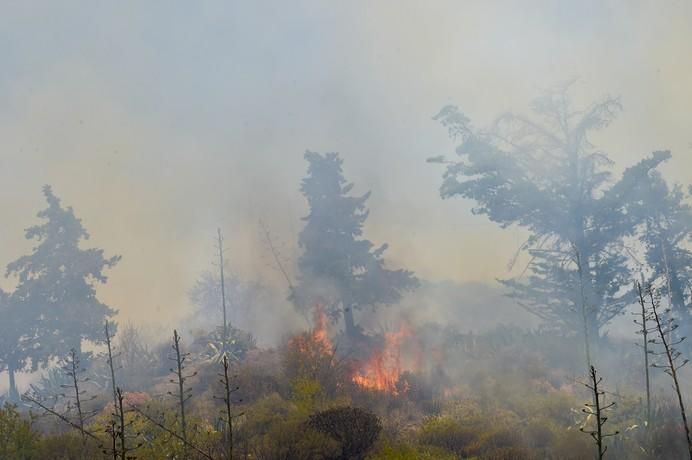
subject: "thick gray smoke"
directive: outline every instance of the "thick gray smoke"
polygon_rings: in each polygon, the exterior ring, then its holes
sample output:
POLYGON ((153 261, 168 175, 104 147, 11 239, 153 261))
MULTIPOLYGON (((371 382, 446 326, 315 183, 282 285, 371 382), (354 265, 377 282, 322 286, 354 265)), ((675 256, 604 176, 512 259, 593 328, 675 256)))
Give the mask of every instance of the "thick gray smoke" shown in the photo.
POLYGON ((7 262, 30 250, 21 231, 35 222, 35 213, 43 206, 40 186, 50 182, 65 204, 73 206, 92 235, 91 244, 124 256, 99 295, 120 311, 120 317, 158 325, 172 324, 190 313, 189 288, 214 259, 213 238, 216 227, 221 226, 227 238, 229 267, 240 276, 286 290, 282 277, 273 269, 256 223, 262 217, 284 247, 284 256, 295 261, 297 235, 306 209, 297 187, 306 167, 301 157, 306 149, 342 152, 346 176, 356 183, 356 192, 372 190, 367 235, 374 241, 389 241, 391 263, 409 268, 425 279, 492 283, 495 278, 508 278, 507 262, 526 236, 515 230, 502 231, 484 218, 470 215, 468 201, 438 199, 439 169, 423 163, 427 156, 451 152, 452 144, 431 116, 447 103, 456 103, 481 124, 505 109, 524 111, 538 90, 577 76, 576 102, 588 102, 608 93, 622 97, 624 113, 597 141, 622 168, 658 148, 672 149, 675 158, 663 168, 667 178, 689 183, 691 169, 688 112, 692 102, 692 67, 691 6, 636 2, 434 2, 350 2, 338 5, 319 2, 219 2, 205 4, 113 2, 105 5, 86 2, 43 4, 24 2, 3 5, 0 17, 2 72, 0 76, 0 208, 4 214, 0 231, 0 261, 7 262))

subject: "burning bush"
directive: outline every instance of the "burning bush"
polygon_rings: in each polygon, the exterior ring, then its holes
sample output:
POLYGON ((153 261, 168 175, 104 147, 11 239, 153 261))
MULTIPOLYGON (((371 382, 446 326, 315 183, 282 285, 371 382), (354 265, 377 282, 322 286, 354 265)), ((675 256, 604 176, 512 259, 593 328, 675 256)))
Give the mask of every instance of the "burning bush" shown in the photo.
POLYGON ((355 369, 352 378, 352 382, 364 389, 384 392, 395 395, 406 392, 408 388, 406 384, 400 380, 402 373, 401 350, 405 340, 412 336, 412 329, 404 322, 397 332, 385 332, 382 343, 370 349, 367 358, 360 360, 356 359, 354 363, 355 369))
POLYGON ((317 381, 326 395, 335 396, 348 378, 345 368, 337 357, 327 330, 328 320, 322 306, 316 305, 314 315, 314 327, 311 331, 300 334, 291 338, 286 345, 283 356, 283 362, 286 376, 290 382, 304 379, 317 381))

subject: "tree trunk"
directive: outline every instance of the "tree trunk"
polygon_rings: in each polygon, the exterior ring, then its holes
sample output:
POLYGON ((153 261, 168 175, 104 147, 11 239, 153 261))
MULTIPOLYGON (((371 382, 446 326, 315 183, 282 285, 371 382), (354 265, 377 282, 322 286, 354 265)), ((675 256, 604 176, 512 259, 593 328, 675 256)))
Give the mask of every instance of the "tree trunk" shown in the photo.
POLYGON ((673 269, 670 273, 670 289, 671 291, 670 296, 672 305, 670 306, 675 312, 687 334, 688 333, 692 322, 689 310, 685 303, 684 286, 679 277, 677 270, 673 269))
POLYGON ((19 402, 19 394, 16 386, 15 377, 15 371, 12 365, 8 366, 9 384, 9 400, 13 402, 19 402))
POLYGON ((354 338, 356 335, 356 329, 354 321, 353 310, 353 306, 345 306, 343 309, 345 328, 346 335, 351 338, 354 338))

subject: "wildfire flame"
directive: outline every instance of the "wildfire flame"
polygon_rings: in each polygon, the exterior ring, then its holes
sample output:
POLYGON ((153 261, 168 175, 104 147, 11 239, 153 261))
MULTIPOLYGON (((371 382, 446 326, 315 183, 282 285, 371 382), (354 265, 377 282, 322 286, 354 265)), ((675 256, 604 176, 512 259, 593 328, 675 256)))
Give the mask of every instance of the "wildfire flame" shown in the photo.
POLYGON ((315 306, 313 313, 313 321, 314 325, 312 333, 312 340, 321 347, 325 353, 331 353, 333 349, 332 343, 328 333, 328 319, 323 304, 317 303, 315 306))
POLYGON ((352 381, 359 386, 366 389, 385 392, 396 395, 400 392, 397 386, 402 371, 401 360, 401 346, 404 340, 412 335, 411 331, 407 324, 403 324, 398 331, 385 333, 385 342, 382 349, 374 351, 371 355, 365 362, 361 370, 355 373, 352 378, 352 381))
POLYGON ((328 319, 323 304, 316 303, 313 312, 313 329, 309 332, 295 337, 291 339, 291 343, 298 348, 301 353, 306 354, 329 355, 333 353, 334 349, 328 331, 328 319))
MULTIPOLYGON (((404 341, 412 336, 412 329, 404 322, 397 331, 385 333, 383 346, 372 350, 366 360, 356 360, 352 361, 354 372, 350 375, 353 383, 364 389, 383 392, 394 395, 407 391, 405 386, 401 387, 400 378, 402 373, 401 348, 404 341)), ((335 352, 328 328, 329 321, 323 304, 318 303, 314 305, 313 316, 313 328, 309 331, 292 338, 290 343, 305 357, 305 362, 311 362, 315 359, 332 356, 335 352)))

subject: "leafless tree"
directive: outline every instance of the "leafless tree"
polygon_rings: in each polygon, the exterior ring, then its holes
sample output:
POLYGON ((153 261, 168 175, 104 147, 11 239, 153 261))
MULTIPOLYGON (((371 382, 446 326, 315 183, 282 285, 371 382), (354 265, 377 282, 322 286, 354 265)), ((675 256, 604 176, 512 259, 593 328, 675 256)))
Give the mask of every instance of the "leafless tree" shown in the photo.
POLYGON ((217 234, 218 240, 217 245, 219 260, 220 279, 221 289, 222 312, 223 316, 223 324, 222 328, 223 333, 222 342, 222 353, 225 355, 228 351, 228 343, 229 337, 227 313, 225 284, 224 269, 224 258, 223 237, 220 228, 217 228, 217 234))
POLYGON ((675 331, 678 329, 678 324, 674 320, 671 309, 668 308, 661 312, 660 294, 652 288, 650 286, 647 290, 648 301, 650 301, 651 311, 655 327, 656 337, 652 339, 652 343, 659 346, 661 351, 652 353, 662 358, 661 361, 653 363, 651 367, 660 368, 672 378, 673 382, 673 388, 677 396, 682 421, 688 446, 689 459, 692 459, 692 439, 688 425, 685 407, 679 382, 678 370, 687 364, 689 360, 684 358, 676 347, 686 339, 686 337, 676 337, 675 331))
POLYGON ((646 304, 646 295, 641 283, 636 282, 635 287, 638 298, 638 302, 641 308, 640 311, 635 313, 639 317, 633 321, 639 328, 636 332, 642 336, 642 343, 635 344, 643 349, 644 357, 645 382, 646 388, 646 419, 647 427, 649 427, 651 419, 651 394, 649 365, 649 356, 652 352, 649 346, 651 342, 649 335, 656 331, 656 327, 651 325, 653 322, 653 317, 646 304))
POLYGON ((141 433, 128 434, 129 429, 132 425, 133 421, 127 422, 125 417, 126 413, 124 405, 124 396, 121 388, 116 388, 116 394, 117 402, 116 409, 113 415, 114 416, 109 428, 112 429, 113 445, 116 445, 115 439, 117 439, 119 446, 115 448, 114 459, 127 460, 131 460, 137 458, 130 453, 142 446, 142 443, 130 446, 128 442, 129 439, 138 437, 141 433))
POLYGON ((22 395, 22 400, 42 409, 45 413, 54 416, 72 428, 80 432, 83 436, 88 437, 100 442, 100 439, 92 432, 87 430, 78 423, 72 420, 64 414, 54 409, 50 404, 46 403, 45 398, 39 395, 33 386, 32 389, 22 395))
POLYGON ((115 376, 114 361, 114 357, 112 343, 112 336, 109 330, 109 323, 110 322, 106 321, 104 327, 104 331, 107 348, 107 362, 110 371, 112 394, 114 407, 117 412, 118 405, 117 390, 117 386, 115 376))
POLYGON ((619 432, 605 433, 603 427, 609 418, 603 414, 609 409, 615 406, 615 402, 605 404, 604 399, 605 393, 600 386, 603 377, 598 377, 596 369, 591 365, 589 374, 590 382, 583 384, 592 392, 593 398, 593 403, 587 403, 582 410, 589 417, 595 417, 595 429, 591 430, 587 429, 583 426, 579 430, 590 435, 595 441, 597 448, 597 459, 602 460, 607 449, 607 446, 603 444, 605 439, 619 434, 619 432))
POLYGON ((223 396, 219 397, 215 397, 215 399, 219 399, 224 402, 224 421, 226 425, 227 434, 226 438, 227 448, 227 460, 233 460, 233 419, 242 416, 243 412, 233 414, 232 407, 233 402, 231 398, 233 393, 237 392, 240 387, 231 383, 231 377, 229 373, 230 368, 227 356, 224 356, 222 361, 223 373, 218 374, 221 378, 220 382, 223 387, 223 396))
POLYGON ((32 384, 29 391, 22 395, 23 400, 43 410, 45 414, 54 416, 80 433, 82 440, 82 454, 83 456, 88 438, 99 440, 92 432, 86 430, 87 420, 95 415, 96 411, 85 410, 83 403, 94 400, 96 396, 87 396, 83 386, 89 379, 83 375, 85 371, 80 365, 80 359, 78 351, 74 347, 60 364, 60 368, 69 381, 59 385, 60 392, 56 394, 45 394, 45 389, 41 390, 32 384))
POLYGON ((140 408, 132 405, 132 410, 166 433, 171 437, 175 438, 186 446, 199 454, 204 458, 210 460, 214 460, 213 456, 203 450, 190 441, 186 440, 179 434, 168 427, 163 423, 140 408))
MULTIPOLYGON (((188 379, 196 375, 197 371, 191 374, 185 374, 185 362, 189 356, 189 353, 182 353, 180 345, 181 338, 175 329, 174 331, 173 344, 174 356, 171 358, 176 362, 176 367, 171 369, 174 374, 174 378, 169 381, 176 384, 177 390, 175 395, 178 399, 179 412, 181 423, 181 436, 183 443, 183 458, 188 458, 188 448, 189 444, 187 436, 186 411, 186 403, 192 397, 192 392, 191 388, 186 388, 185 383, 188 379)), ((173 396, 173 392, 170 391, 167 393, 173 396)))

